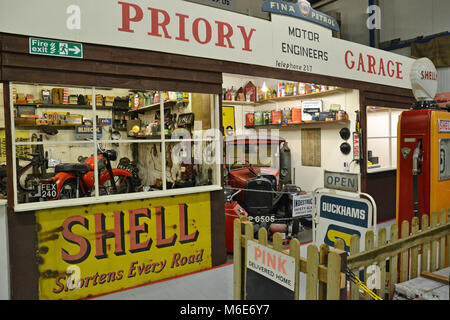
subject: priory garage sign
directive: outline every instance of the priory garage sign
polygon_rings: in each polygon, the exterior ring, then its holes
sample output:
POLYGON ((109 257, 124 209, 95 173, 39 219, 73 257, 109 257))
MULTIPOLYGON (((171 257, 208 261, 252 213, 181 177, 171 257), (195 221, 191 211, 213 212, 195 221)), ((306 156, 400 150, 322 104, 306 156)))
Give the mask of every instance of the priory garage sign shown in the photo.
POLYGON ((263 5, 262 11, 278 14, 293 16, 302 19, 321 25, 334 31, 340 32, 339 25, 335 19, 318 11, 313 9, 308 1, 301 0, 296 3, 290 2, 283 0, 266 0, 263 5))
POLYGON ((83 48, 79 47, 61 46, 47 39, 60 39, 57 41, 78 44, 94 44, 154 51, 203 58, 249 64, 335 77, 410 89, 411 85, 409 74, 414 60, 408 57, 332 37, 332 30, 338 30, 338 26, 334 19, 312 9, 308 2, 301 1, 297 3, 278 0, 264 1, 263 9, 274 13, 269 21, 216 8, 180 0, 163 1, 159 0, 121 0, 107 1, 71 0, 70 5, 65 1, 43 0, 38 1, 16 0, 14 1, 0 1, 0 32, 5 33, 25 35, 37 39, 31 46, 32 53, 41 54, 66 52, 82 54, 83 48), (98 14, 100 6, 102 14, 98 14))

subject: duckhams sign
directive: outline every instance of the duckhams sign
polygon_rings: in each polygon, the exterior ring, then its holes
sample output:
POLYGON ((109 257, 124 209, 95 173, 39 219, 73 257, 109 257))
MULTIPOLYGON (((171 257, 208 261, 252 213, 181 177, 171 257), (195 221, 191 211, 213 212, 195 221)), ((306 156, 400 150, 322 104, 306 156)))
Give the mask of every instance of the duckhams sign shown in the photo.
POLYGON ((311 8, 309 1, 301 0, 296 3, 288 2, 284 0, 268 0, 264 2, 262 10, 266 12, 292 16, 312 22, 321 25, 334 31, 340 32, 339 25, 335 19, 311 8))
POLYGON ((211 267, 211 246, 210 201, 208 192, 202 194, 105 204, 70 208, 45 210, 36 212, 39 227, 38 238, 40 264, 39 299, 78 299, 102 294, 204 269, 211 267))
MULTIPOLYGON (((312 9, 305 0, 298 3, 275 0, 264 2, 264 10, 278 14, 273 14, 270 21, 248 16, 213 7, 180 0, 163 1, 159 0, 126 0, 102 1, 80 0, 65 1, 43 0, 38 1, 17 0, 13 1, 0 1, 0 32, 46 38, 139 49, 263 66, 323 75, 406 88, 411 89, 409 76, 411 67, 414 60, 408 57, 332 37, 332 30, 337 30, 337 23, 331 18, 312 9)), ((89 56, 88 47, 84 45, 85 56, 89 56)), ((213 71, 221 71, 220 65, 213 71)))
MULTIPOLYGON (((365 233, 373 224, 372 218, 373 212, 373 206, 368 200, 354 197, 349 197, 324 193, 318 195, 317 204, 318 224, 314 231, 315 238, 314 242, 319 245, 323 243, 333 247, 335 242, 339 238, 345 241, 345 251, 350 251, 351 239, 353 234, 361 236, 361 242, 363 242, 365 233)), ((365 247, 362 244, 361 248, 365 247)))

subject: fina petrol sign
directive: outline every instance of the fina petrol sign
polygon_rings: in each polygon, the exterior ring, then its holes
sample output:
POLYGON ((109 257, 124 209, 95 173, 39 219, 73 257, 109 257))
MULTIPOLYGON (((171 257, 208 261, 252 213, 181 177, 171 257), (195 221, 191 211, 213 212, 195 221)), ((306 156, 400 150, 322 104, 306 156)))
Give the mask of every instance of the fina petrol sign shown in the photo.
POLYGON ((372 216, 373 212, 372 205, 369 201, 365 199, 328 194, 319 194, 317 203, 318 223, 315 240, 319 244, 324 243, 330 246, 334 246, 335 240, 339 238, 345 241, 345 250, 350 251, 351 238, 354 233, 362 238, 365 233, 372 225, 372 216))
POLYGON ((309 21, 318 24, 334 31, 340 32, 339 25, 335 19, 316 10, 312 9, 311 5, 308 1, 300 0, 296 3, 289 2, 282 0, 266 0, 263 5, 262 10, 266 12, 274 13, 278 14, 291 16, 309 21))

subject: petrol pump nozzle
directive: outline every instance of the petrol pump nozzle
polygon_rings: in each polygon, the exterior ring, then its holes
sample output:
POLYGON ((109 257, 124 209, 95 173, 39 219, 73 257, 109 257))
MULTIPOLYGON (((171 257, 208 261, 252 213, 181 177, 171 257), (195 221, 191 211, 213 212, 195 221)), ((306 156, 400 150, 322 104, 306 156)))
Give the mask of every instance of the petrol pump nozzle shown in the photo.
POLYGON ((413 168, 412 173, 413 175, 417 175, 421 173, 421 165, 423 158, 423 154, 421 150, 422 146, 422 142, 420 139, 419 142, 416 148, 413 153, 413 168))

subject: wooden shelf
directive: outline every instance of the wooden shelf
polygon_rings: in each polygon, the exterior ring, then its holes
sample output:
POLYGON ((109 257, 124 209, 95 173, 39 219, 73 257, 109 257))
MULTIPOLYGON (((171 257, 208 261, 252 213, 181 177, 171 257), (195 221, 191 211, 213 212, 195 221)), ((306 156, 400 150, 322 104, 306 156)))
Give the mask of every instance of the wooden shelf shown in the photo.
MULTIPOLYGON (((49 125, 48 127, 54 128, 60 130, 73 130, 79 125, 75 125, 57 126, 49 125)), ((21 125, 15 124, 15 127, 18 128, 36 129, 39 129, 46 126, 43 125, 41 126, 35 125, 21 125)))
MULTIPOLYGON (((88 105, 84 105, 64 104, 49 104, 29 103, 25 104, 17 103, 13 105, 16 106, 34 106, 37 108, 47 108, 68 109, 81 109, 88 110, 88 109, 92 110, 92 106, 88 105)), ((113 110, 113 107, 98 106, 97 105, 96 110, 113 110)))
MULTIPOLYGON (((130 113, 143 113, 154 110, 159 110, 160 108, 160 103, 156 103, 156 104, 149 105, 138 109, 127 111, 130 113)), ((176 100, 169 100, 164 102, 164 108, 169 108, 179 103, 185 104, 189 102, 185 102, 176 100)))
POLYGON ((335 120, 331 121, 316 121, 306 122, 286 124, 270 124, 266 125, 250 126, 246 126, 244 127, 248 129, 269 128, 278 128, 282 129, 300 127, 305 126, 329 124, 333 124, 348 125, 350 122, 350 120, 335 120))
MULTIPOLYGON (((153 136, 139 135, 133 136, 127 135, 128 138, 135 139, 155 140, 161 140, 162 138, 162 136, 160 135, 151 135, 153 136)), ((170 137, 170 135, 165 135, 165 139, 169 139, 170 137)))
POLYGON ((339 93, 347 92, 352 89, 341 88, 320 92, 313 93, 302 95, 291 96, 279 97, 257 102, 237 101, 233 101, 223 100, 221 105, 228 106, 237 105, 241 105, 256 106, 269 103, 281 102, 285 101, 300 100, 310 99, 327 96, 339 93))

